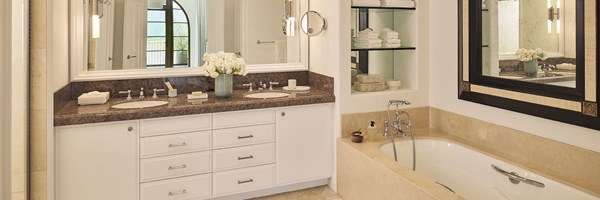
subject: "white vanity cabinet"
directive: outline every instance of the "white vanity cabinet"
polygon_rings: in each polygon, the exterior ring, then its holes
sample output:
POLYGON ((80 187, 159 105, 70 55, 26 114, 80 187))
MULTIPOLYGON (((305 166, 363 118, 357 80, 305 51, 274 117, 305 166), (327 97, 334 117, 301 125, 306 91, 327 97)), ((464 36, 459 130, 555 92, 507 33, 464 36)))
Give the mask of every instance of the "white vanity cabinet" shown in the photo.
POLYGON ((137 159, 138 125, 137 120, 124 122, 58 127, 55 137, 55 155, 56 169, 55 173, 56 191, 56 200, 105 200, 109 199, 120 200, 128 200, 137 199, 137 183, 138 163, 137 159))
POLYGON ((319 104, 315 105, 277 108, 277 184, 285 184, 301 182, 330 177, 333 170, 333 106, 330 104, 319 104))
POLYGON ((260 191, 282 192, 325 184, 332 173, 333 153, 332 104, 316 104, 311 105, 251 110, 139 120, 119 123, 104 123, 75 126, 57 127, 55 145, 56 152, 55 161, 57 180, 55 200, 105 199, 124 200, 184 199, 245 199, 270 193, 260 191))

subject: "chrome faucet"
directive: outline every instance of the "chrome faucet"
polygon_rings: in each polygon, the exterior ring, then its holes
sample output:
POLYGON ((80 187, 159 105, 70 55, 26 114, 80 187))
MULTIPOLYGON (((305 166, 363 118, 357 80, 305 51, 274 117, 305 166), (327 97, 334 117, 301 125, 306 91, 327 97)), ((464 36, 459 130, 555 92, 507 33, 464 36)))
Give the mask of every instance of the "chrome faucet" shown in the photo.
POLYGON ((401 128, 404 126, 410 127, 412 126, 412 122, 411 122, 409 113, 405 111, 401 111, 399 110, 399 106, 406 105, 410 105, 411 103, 407 101, 399 100, 390 100, 388 103, 387 112, 388 118, 389 119, 384 122, 385 127, 384 128, 384 135, 385 137, 390 136, 394 137, 391 132, 390 134, 390 127, 393 127, 395 129, 397 136, 403 137, 407 137, 407 133, 401 128), (396 115, 394 122, 390 122, 390 107, 394 105, 396 108, 395 116, 396 115), (402 115, 406 115, 406 120, 401 119, 402 115))

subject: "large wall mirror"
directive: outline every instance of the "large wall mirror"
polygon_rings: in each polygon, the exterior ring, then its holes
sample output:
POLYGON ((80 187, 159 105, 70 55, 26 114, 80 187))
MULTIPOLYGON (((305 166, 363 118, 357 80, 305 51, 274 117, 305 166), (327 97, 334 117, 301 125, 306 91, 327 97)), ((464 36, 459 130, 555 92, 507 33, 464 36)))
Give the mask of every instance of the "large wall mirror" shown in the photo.
POLYGON ((598 92, 597 43, 597 3, 593 0, 459 0, 459 98, 466 100, 555 120, 600 130, 597 101, 598 92))
POLYGON ((294 71, 307 69, 308 51, 308 38, 297 29, 301 14, 308 9, 308 1, 302 0, 91 0, 79 1, 71 0, 71 7, 71 49, 71 72, 73 81, 81 81, 101 79, 131 78, 163 76, 186 76, 198 74, 200 68, 203 64, 203 54, 221 51, 236 53, 246 61, 250 72, 294 71))

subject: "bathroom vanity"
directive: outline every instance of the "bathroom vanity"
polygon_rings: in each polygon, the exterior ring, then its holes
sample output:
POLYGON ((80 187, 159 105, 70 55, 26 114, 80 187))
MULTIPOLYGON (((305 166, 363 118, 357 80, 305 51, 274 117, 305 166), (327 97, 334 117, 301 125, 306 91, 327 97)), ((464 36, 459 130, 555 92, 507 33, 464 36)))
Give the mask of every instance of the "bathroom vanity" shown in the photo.
MULTIPOLYGON (((86 114, 81 107, 66 106, 56 114, 54 142, 54 199, 67 200, 90 199, 143 199, 242 199, 327 184, 333 169, 333 95, 316 90, 305 94, 298 94, 288 98, 252 100, 234 97, 227 100, 214 99, 194 104, 184 99, 171 99, 169 105, 153 108, 130 110, 118 110, 104 106, 100 109, 86 114), (182 113, 177 116, 168 116, 176 113, 182 113)), ((111 100, 110 105, 120 100, 111 100)))

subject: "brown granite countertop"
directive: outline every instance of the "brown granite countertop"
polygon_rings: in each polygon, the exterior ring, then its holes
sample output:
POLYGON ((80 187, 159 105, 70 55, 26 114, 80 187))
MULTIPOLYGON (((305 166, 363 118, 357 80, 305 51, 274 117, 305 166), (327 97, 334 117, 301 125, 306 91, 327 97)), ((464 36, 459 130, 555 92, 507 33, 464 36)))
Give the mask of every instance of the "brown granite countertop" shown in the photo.
POLYGON ((244 95, 250 93, 246 90, 235 90, 230 98, 224 99, 218 99, 213 92, 208 92, 209 98, 202 100, 187 100, 187 94, 180 94, 175 98, 167 98, 163 95, 160 99, 147 98, 144 100, 162 100, 170 102, 166 105, 156 107, 137 109, 119 109, 111 108, 112 105, 118 104, 126 101, 126 98, 111 98, 105 105, 100 105, 78 106, 76 100, 72 100, 68 102, 54 114, 54 126, 61 126, 104 122, 119 121, 143 119, 198 114, 223 112, 278 107, 324 103, 335 102, 335 96, 329 92, 316 89, 312 89, 307 92, 292 92, 289 96, 284 98, 260 99, 245 98, 244 95))

